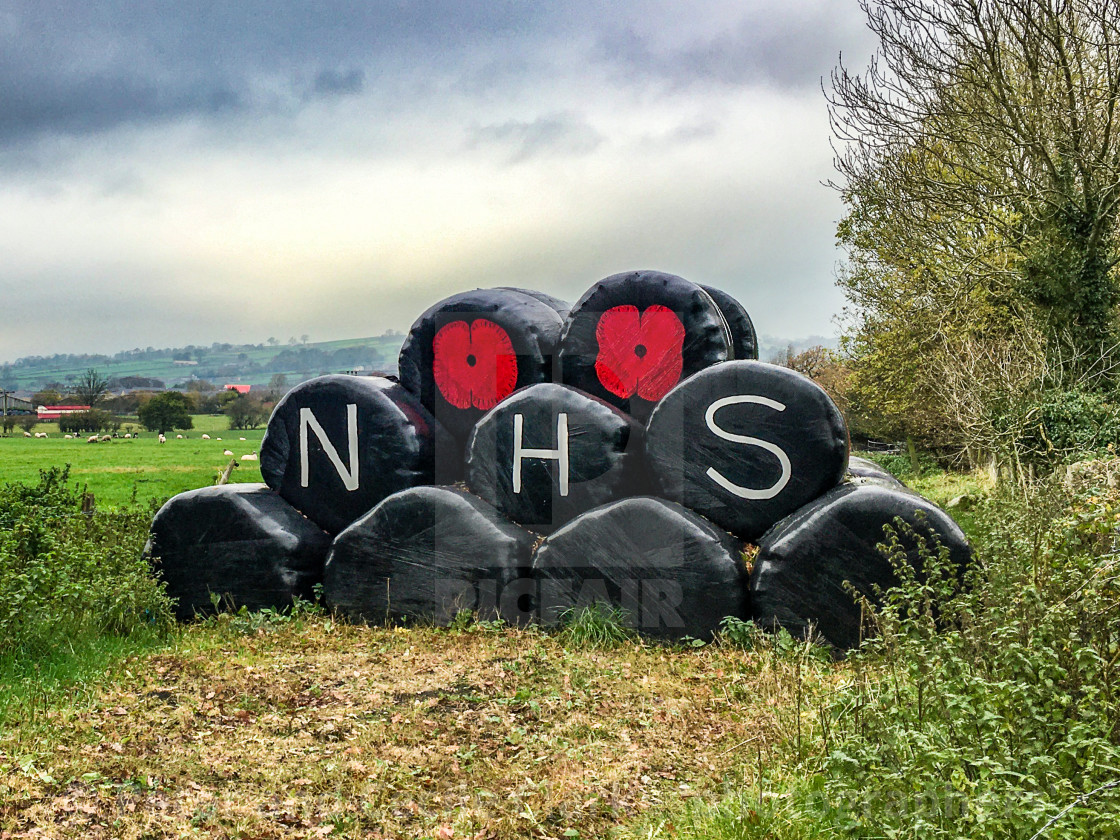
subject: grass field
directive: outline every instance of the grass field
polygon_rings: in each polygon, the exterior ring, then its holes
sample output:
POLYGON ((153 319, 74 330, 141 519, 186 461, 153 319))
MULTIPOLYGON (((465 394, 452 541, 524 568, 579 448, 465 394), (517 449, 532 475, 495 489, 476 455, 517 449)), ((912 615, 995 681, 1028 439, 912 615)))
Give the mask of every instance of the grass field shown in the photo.
POLYGON ((448 838, 598 838, 657 810, 765 785, 759 765, 779 743, 797 735, 796 693, 824 690, 844 673, 821 663, 720 645, 698 649, 625 642, 608 649, 591 649, 565 636, 507 629, 409 630, 347 626, 318 615, 280 623, 227 616, 222 620, 183 628, 167 648, 115 666, 104 684, 86 687, 73 705, 40 707, 33 720, 0 734, 0 830, 22 837, 43 829, 57 837, 448 838))
POLYGON ((241 456, 258 451, 264 429, 231 431, 226 416, 195 415, 194 429, 169 435, 166 444, 159 444, 155 433, 142 431, 139 439, 115 439, 109 442, 88 444, 85 434, 71 440, 64 439, 55 423, 41 423, 34 431, 49 433, 48 439, 27 438, 18 430, 10 437, 0 439, 0 484, 15 481, 35 483, 40 469, 69 464, 71 481, 87 487, 95 496, 97 504, 113 506, 125 503, 135 494, 138 500, 164 499, 184 491, 211 485, 232 458, 223 454, 228 448, 239 465, 230 477, 232 482, 260 482, 261 478, 258 462, 240 460, 241 456), (200 439, 203 433, 211 434, 211 440, 200 439))

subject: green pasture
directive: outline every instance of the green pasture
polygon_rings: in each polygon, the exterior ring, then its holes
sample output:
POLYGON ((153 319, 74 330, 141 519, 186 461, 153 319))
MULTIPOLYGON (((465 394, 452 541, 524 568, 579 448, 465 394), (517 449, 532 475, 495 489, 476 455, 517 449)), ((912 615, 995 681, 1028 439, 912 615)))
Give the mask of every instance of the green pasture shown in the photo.
POLYGON ((211 485, 232 458, 223 452, 230 449, 239 465, 230 476, 232 482, 258 482, 262 481, 258 462, 241 460, 243 455, 258 452, 264 430, 229 430, 226 416, 196 415, 193 419, 195 429, 170 434, 165 444, 159 444, 155 432, 141 431, 139 439, 122 438, 129 425, 122 426, 121 437, 107 442, 87 443, 86 433, 67 441, 54 423, 40 423, 33 431, 49 433, 46 439, 26 438, 18 428, 12 436, 0 438, 0 484, 16 481, 36 484, 40 470, 70 464, 70 479, 93 493, 99 507, 125 504, 135 492, 137 500, 164 499, 184 491, 211 485), (201 439, 203 432, 212 435, 210 440, 201 439))

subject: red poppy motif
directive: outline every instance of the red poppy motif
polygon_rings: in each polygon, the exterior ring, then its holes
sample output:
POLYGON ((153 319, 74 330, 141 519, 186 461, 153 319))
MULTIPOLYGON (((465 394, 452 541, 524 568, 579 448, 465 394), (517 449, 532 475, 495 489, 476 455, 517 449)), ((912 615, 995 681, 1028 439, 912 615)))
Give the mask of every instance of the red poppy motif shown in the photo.
POLYGON ((599 352, 595 367, 600 383, 611 393, 624 399, 636 395, 648 401, 658 401, 680 380, 683 368, 682 353, 685 329, 679 317, 669 308, 659 305, 650 306, 641 314, 634 305, 620 305, 604 311, 595 329, 599 352))
POLYGON ((433 340, 433 371, 435 383, 445 400, 456 408, 465 409, 471 408, 490 409, 515 390, 517 378, 517 359, 509 336, 501 326, 487 319, 477 319, 472 322, 460 321, 449 322, 438 331, 433 340))

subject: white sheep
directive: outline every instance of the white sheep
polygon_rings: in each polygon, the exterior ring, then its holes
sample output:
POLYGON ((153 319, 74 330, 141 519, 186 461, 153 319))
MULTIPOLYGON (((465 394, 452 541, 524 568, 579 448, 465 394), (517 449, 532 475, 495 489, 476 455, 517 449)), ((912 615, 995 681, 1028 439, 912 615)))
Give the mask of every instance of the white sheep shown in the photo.
POLYGON ((112 436, 110 435, 105 435, 100 437, 100 441, 103 442, 111 442, 112 440, 112 436))
POLYGON ((203 435, 202 433, 201 439, 206 440, 210 440, 210 436, 209 435, 204 433, 203 435))
POLYGON ((246 460, 255 461, 259 459, 257 455, 254 451, 254 453, 243 455, 240 460, 246 460))
POLYGON ((124 438, 127 439, 131 439, 132 437, 131 433, 125 433, 124 438))
POLYGON ((34 436, 29 432, 26 431, 22 434, 24 434, 24 436, 30 438, 34 436))
POLYGON ((73 435, 69 434, 65 434, 64 439, 69 440, 73 439, 73 435))
POLYGON ((240 437, 239 440, 241 441, 245 441, 248 439, 244 437, 240 437))
POLYGON ((183 435, 181 434, 177 434, 176 437, 176 439, 182 440, 183 439, 183 435))
POLYGON ((226 449, 225 451, 224 449, 223 455, 228 456, 233 456, 233 452, 230 450, 226 449))
POLYGON ((95 443, 99 441, 99 437, 96 433, 87 438, 87 443, 95 443))
POLYGON ((158 438, 158 443, 163 445, 166 441, 166 437, 163 433, 159 433, 158 438))

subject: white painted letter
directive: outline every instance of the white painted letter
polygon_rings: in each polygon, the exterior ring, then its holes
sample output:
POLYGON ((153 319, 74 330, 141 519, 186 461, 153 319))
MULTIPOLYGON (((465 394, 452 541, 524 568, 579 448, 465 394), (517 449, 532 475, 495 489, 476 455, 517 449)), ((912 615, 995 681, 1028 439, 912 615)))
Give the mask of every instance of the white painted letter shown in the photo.
POLYGON ((314 431, 322 446, 325 453, 335 468, 348 491, 358 490, 359 484, 358 437, 357 424, 357 404, 347 404, 347 422, 350 466, 349 471, 345 468, 336 450, 310 408, 300 408, 301 487, 309 487, 308 431, 309 427, 314 431))
POLYGON ((523 449, 523 431, 524 419, 522 414, 514 414, 513 492, 520 494, 522 482, 522 459, 527 458, 541 458, 559 461, 559 478, 560 496, 567 497, 569 490, 568 418, 566 413, 559 413, 557 420, 557 449, 523 449))
POLYGON ((762 405, 778 411, 785 411, 786 405, 771 399, 753 395, 738 395, 717 400, 708 407, 705 416, 706 425, 716 435, 722 439, 760 447, 777 457, 782 469, 781 477, 773 486, 760 490, 754 490, 737 485, 727 479, 713 468, 708 468, 706 475, 724 489, 741 498, 753 500, 765 500, 777 496, 789 482, 791 475, 791 465, 787 454, 775 444, 753 437, 730 433, 719 427, 715 420, 715 415, 718 410, 729 405, 747 403, 762 405))

